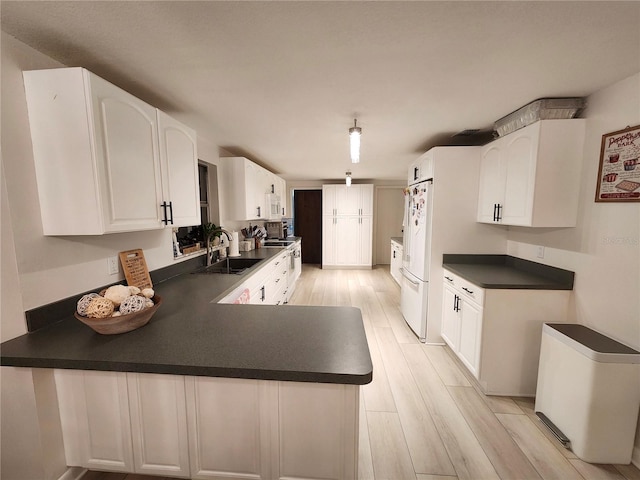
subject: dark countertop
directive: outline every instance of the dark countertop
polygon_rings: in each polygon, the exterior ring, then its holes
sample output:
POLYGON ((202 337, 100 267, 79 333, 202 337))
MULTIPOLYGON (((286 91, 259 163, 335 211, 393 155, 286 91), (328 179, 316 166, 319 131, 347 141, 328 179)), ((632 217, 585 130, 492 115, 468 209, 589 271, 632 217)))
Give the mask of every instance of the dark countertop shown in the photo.
POLYGON ((391 241, 395 241, 397 243, 402 246, 403 244, 403 237, 391 237, 391 241))
MULTIPOLYGON (((360 310, 353 307, 274 306, 216 304, 211 302, 229 293, 261 266, 256 264, 243 275, 208 275, 184 273, 155 285, 156 294, 162 297, 163 303, 147 325, 134 331, 118 335, 99 335, 71 315, 60 321, 3 343, 0 347, 0 359, 3 366, 80 369, 170 374, 345 384, 368 384, 372 378, 372 365, 360 310)), ((281 252, 278 248, 264 248, 242 253, 242 257, 267 259, 281 252)))
POLYGON ((529 289, 552 290, 573 290, 574 272, 506 255, 467 255, 443 254, 443 267, 480 287, 490 289, 529 289))

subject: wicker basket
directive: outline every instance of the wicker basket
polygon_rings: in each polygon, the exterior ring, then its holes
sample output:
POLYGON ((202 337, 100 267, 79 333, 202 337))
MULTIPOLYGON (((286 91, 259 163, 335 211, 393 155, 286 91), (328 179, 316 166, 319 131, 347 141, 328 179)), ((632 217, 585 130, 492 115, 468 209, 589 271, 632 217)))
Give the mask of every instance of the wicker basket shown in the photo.
POLYGON ((162 300, 160 296, 156 295, 151 299, 154 301, 154 306, 135 313, 113 317, 101 318, 94 318, 84 317, 75 312, 74 316, 79 320, 91 328, 98 333, 106 335, 125 333, 141 327, 147 324, 161 304, 162 300))

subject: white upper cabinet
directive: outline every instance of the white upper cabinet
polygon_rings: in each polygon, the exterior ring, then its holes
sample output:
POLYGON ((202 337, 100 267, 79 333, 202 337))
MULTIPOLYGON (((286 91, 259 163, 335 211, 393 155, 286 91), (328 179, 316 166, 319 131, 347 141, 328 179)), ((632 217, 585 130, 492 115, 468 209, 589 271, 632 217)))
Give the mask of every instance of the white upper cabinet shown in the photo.
POLYGON ((163 194, 163 199, 168 199, 170 219, 173 223, 168 222, 174 227, 199 225, 201 221, 197 150, 197 136, 195 131, 187 127, 161 111, 157 109, 158 126, 160 146, 159 151, 161 163, 163 194))
POLYGON ((409 185, 429 179, 433 177, 433 153, 428 152, 421 156, 409 165, 407 181, 409 185))
MULTIPOLYGON (((169 146, 165 153, 168 161, 173 165, 175 158, 189 157, 193 163, 190 168, 197 168, 193 132, 188 154, 176 153, 177 146, 184 146, 185 142, 175 142, 175 135, 167 133, 164 146, 159 142, 157 113, 155 108, 82 68, 63 68, 23 72, 24 79, 44 235, 90 235, 164 228, 164 212, 170 213, 170 198, 163 196, 163 179, 165 191, 170 188, 167 183, 168 173, 161 166, 159 149, 169 146)), ((192 194, 186 190, 196 185, 189 184, 181 185, 182 196, 192 199, 192 194)), ((173 208, 179 210, 183 208, 173 203, 173 208)))
MULTIPOLYGON (((270 195, 278 194, 278 190, 282 190, 283 180, 276 175, 244 157, 222 157, 220 163, 223 181, 220 186, 226 205, 226 219, 235 221, 280 218, 282 214, 271 213, 270 195)), ((282 206, 277 209, 281 213, 282 206)), ((282 197, 279 204, 282 205, 282 197)))
POLYGON ((584 138, 584 121, 579 119, 567 120, 542 120, 498 139, 483 147, 482 151, 477 222, 536 227, 571 227, 576 225, 584 138))
POLYGON ((373 215, 373 184, 357 184, 352 186, 340 185, 323 185, 323 215, 347 215, 352 216, 373 215))

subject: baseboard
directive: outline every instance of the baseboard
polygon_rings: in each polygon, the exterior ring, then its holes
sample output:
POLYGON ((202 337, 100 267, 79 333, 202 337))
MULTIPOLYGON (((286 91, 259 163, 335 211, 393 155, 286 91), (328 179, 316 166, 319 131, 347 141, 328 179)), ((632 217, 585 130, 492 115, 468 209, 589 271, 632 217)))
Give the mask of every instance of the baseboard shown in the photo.
POLYGON ((57 480, 79 480, 88 470, 84 468, 80 467, 68 467, 64 474, 57 480))

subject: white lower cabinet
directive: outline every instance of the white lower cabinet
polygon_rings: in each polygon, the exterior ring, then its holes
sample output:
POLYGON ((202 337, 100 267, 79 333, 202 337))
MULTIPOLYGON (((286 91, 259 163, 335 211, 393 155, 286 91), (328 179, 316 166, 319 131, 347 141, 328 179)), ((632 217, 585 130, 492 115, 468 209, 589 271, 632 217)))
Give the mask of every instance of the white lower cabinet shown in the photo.
POLYGON ((323 255, 322 264, 323 268, 350 267, 371 267, 372 263, 372 216, 323 216, 323 255))
POLYGON ((55 376, 67 466, 78 466, 90 469, 123 472, 134 472, 134 464, 126 374, 119 372, 109 372, 66 370, 55 370, 55 376))
POLYGON ((56 370, 55 374, 67 464, 91 469, 189 478, 189 455, 188 451, 184 378, 179 376, 113 372, 66 370, 56 370))
POLYGON ((283 250, 257 271, 233 291, 217 302, 220 303, 234 303, 241 293, 245 290, 249 292, 249 299, 248 303, 258 305, 280 305, 285 303, 288 299, 288 279, 290 258, 290 254, 289 250, 283 250))
POLYGON ((69 370, 56 370, 55 374, 67 465, 97 470, 204 479, 331 479, 357 479, 358 450, 359 385, 268 381, 262 380, 69 370))
POLYGON ((359 387, 354 385, 285 382, 277 382, 277 427, 272 430, 272 445, 273 479, 357 479, 358 453, 359 387))
POLYGON ((171 375, 127 373, 127 378, 133 447, 134 469, 135 473, 173 477, 190 477, 187 426, 187 415, 184 382, 184 377, 171 375))
POLYGON ((491 395, 522 396, 535 396, 542 327, 545 322, 565 323, 569 320, 568 313, 571 290, 507 289, 484 289, 447 270, 444 270, 443 301, 441 334, 446 343, 477 380, 484 393, 491 395))
POLYGON ((268 408, 268 383, 254 380, 200 377, 187 377, 186 388, 188 401, 189 441, 191 457, 191 477, 197 479, 223 478, 254 479, 270 479, 270 420, 268 408))

